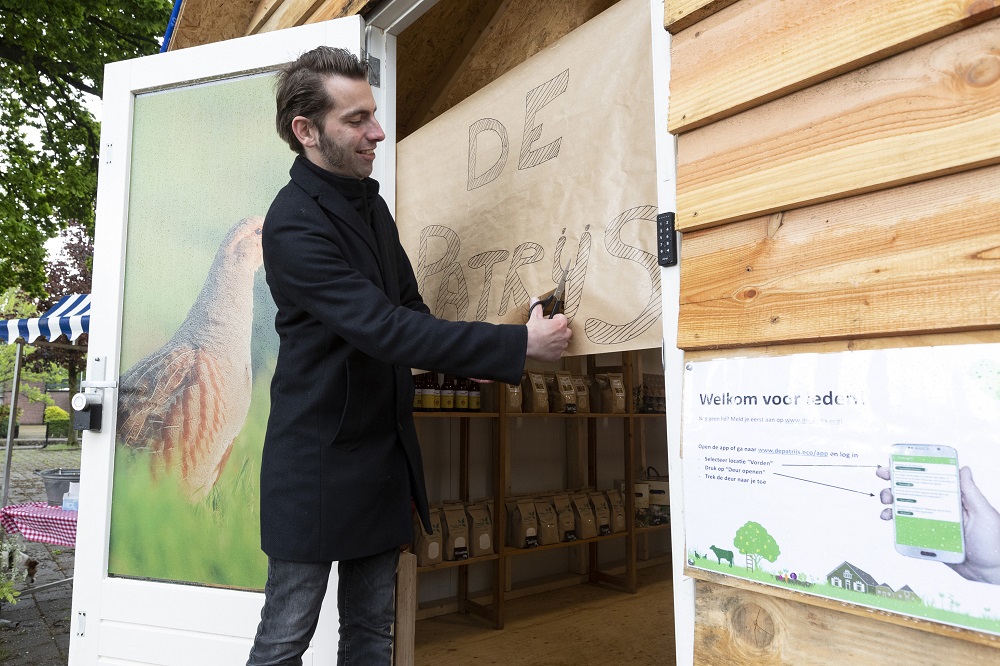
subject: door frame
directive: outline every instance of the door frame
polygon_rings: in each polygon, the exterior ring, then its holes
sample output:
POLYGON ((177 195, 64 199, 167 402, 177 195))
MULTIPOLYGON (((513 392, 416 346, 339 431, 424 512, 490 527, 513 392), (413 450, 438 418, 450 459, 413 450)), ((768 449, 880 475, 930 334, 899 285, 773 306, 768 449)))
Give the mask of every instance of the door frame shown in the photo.
MULTIPOLYGON (((106 67, 97 200, 97 216, 87 380, 104 401, 101 432, 84 432, 81 455, 81 490, 71 619, 69 665, 127 663, 205 665, 244 662, 256 633, 263 593, 176 583, 109 577, 108 572, 116 425, 117 385, 120 358, 133 113, 135 95, 272 71, 315 45, 339 45, 359 55, 364 45, 365 25, 358 16, 210 44, 112 64, 106 67)), ((334 570, 316 635, 303 663, 335 663, 337 646, 336 575, 334 570)), ((376 159, 373 176, 394 190, 392 155, 376 159)), ((391 113, 394 101, 379 104, 388 146, 395 143, 394 119, 387 123, 382 115, 391 113)))

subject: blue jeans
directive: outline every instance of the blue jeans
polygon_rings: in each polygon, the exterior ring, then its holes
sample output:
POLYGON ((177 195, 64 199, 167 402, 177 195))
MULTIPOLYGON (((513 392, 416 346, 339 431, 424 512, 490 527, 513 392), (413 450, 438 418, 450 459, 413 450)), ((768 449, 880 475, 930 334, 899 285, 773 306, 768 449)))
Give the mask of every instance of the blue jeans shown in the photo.
MULTIPOLYGON (((392 627, 394 620, 395 579, 400 550, 393 549, 376 555, 338 563, 339 582, 338 599, 340 634, 337 666, 391 666, 392 657, 392 627)), ((301 666, 302 658, 316 629, 322 601, 326 592, 331 563, 300 563, 269 558, 265 598, 257 634, 246 666, 301 666)))

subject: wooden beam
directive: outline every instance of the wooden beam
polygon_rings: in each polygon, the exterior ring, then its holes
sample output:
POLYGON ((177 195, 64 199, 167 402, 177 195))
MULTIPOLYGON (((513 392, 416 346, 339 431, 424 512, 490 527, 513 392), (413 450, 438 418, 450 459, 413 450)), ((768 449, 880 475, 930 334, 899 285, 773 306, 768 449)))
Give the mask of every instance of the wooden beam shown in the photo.
POLYGON ((685 350, 936 332, 1000 328, 1000 165, 908 186, 745 221, 685 235, 682 244, 680 313, 677 345, 685 350))
POLYGON ((378 0, 327 0, 323 5, 319 7, 307 21, 307 23, 313 23, 360 14, 364 14, 367 10, 378 2, 378 0))
POLYGON ((376 0, 261 0, 245 34, 254 34, 328 20, 361 14, 376 2, 376 0))
POLYGON ((406 125, 411 128, 421 126, 440 113, 439 107, 442 100, 446 99, 464 69, 473 58, 510 4, 511 0, 482 0, 480 10, 466 32, 462 41, 447 61, 443 63, 430 81, 423 98, 415 107, 406 125))
MULTIPOLYGON (((326 0, 282 0, 274 8, 265 21, 259 25, 257 32, 267 32, 305 24, 307 20, 326 0)), ((351 0, 335 0, 340 5, 351 0)))
POLYGON ((250 22, 247 27, 246 35, 256 34, 261 32, 261 27, 271 16, 283 0, 259 0, 259 3, 250 22))
POLYGON ((689 569, 684 573, 714 582, 696 582, 695 605, 695 663, 709 666, 735 664, 960 664, 967 666, 996 664, 999 654, 995 637, 850 605, 696 570, 689 569))
POLYGON ((1000 162, 1000 64, 995 51, 1000 18, 978 26, 678 137, 678 229, 689 231, 1000 162))
POLYGON ((184 48, 222 41, 243 36, 252 17, 258 0, 184 0, 178 13, 168 49, 172 51, 184 48))
POLYGON ((1000 15, 1000 0, 977 2, 956 2, 952 0, 895 0, 891 3, 866 0, 745 0, 723 13, 719 13, 676 36, 671 45, 671 95, 668 127, 674 133, 687 131, 822 81, 945 36, 1000 15))
POLYGON ((740 0, 664 0, 664 26, 670 33, 675 34, 739 1, 740 0))
POLYGON ((397 571, 395 620, 393 635, 393 666, 410 666, 414 665, 415 626, 417 610, 417 558, 415 554, 403 551, 400 555, 397 571))
POLYGON ((937 346, 1000 343, 1000 328, 982 331, 899 336, 804 343, 781 344, 758 347, 744 347, 719 350, 698 350, 690 351, 685 354, 685 360, 695 362, 723 358, 756 358, 808 353, 825 353, 860 350, 871 350, 937 346))

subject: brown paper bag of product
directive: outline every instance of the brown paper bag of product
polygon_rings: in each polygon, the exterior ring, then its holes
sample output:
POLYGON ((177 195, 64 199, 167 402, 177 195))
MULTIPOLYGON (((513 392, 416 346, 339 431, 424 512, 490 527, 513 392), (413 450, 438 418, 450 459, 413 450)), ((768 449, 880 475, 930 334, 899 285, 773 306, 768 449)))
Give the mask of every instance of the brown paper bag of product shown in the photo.
POLYGON ((635 527, 648 527, 651 525, 649 484, 644 482, 636 482, 633 486, 635 509, 635 527))
POLYGON ((611 413, 609 410, 612 406, 610 382, 606 373, 596 373, 594 377, 593 391, 595 411, 602 413, 611 413))
POLYGON ((469 534, 466 513, 464 506, 460 504, 447 504, 441 508, 444 551, 444 560, 451 561, 469 559, 469 549, 468 544, 469 534))
POLYGON ((588 495, 584 494, 578 494, 571 497, 572 504, 576 523, 576 534, 579 539, 588 539, 597 536, 597 528, 596 523, 588 495))
POLYGON ((648 467, 645 481, 649 487, 649 508, 651 525, 660 525, 669 523, 669 481, 667 477, 661 476, 655 468, 648 467))
POLYGON ((611 516, 609 507, 606 498, 602 492, 596 491, 589 494, 589 496, 595 519, 598 535, 605 536, 612 533, 611 524, 611 516))
POLYGON ((513 512, 509 514, 509 521, 511 525, 511 540, 508 545, 518 548, 530 548, 538 546, 538 527, 537 516, 533 500, 529 498, 514 500, 513 512))
POLYGON ((544 375, 550 409, 551 413, 577 413, 576 392, 570 372, 559 371, 544 375))
POLYGON ((414 539, 413 549, 417 559, 418 566, 428 566, 440 563, 442 559, 442 533, 440 509, 434 506, 430 511, 430 529, 433 534, 428 534, 423 528, 418 514, 414 513, 413 521, 414 539))
POLYGON ((551 498, 535 498, 535 505, 538 522, 538 541, 539 545, 547 545, 561 542, 558 525, 558 517, 551 499, 551 498))
POLYGON ((522 388, 520 384, 504 384, 505 390, 503 391, 504 395, 505 405, 507 413, 522 413, 522 388))
POLYGON ((576 521, 570 498, 568 494, 556 494, 552 499, 554 508, 557 514, 557 522, 560 542, 574 541, 577 539, 576 526, 576 521))
POLYGON ((572 380, 576 394, 577 413, 591 413, 590 389, 589 388, 591 381, 589 377, 581 376, 572 376, 572 380))
POLYGON ((615 489, 609 489, 606 493, 609 509, 611 513, 611 529, 612 533, 617 533, 626 531, 627 527, 626 520, 626 512, 624 500, 619 490, 615 489))
POLYGON ((467 509, 468 522, 470 533, 470 556, 475 557, 493 554, 494 550, 493 539, 493 525, 490 511, 485 503, 471 504, 467 509))
POLYGON ((613 373, 609 372, 600 374, 595 376, 595 381, 599 382, 601 396, 602 412, 612 414, 622 414, 626 413, 626 392, 622 373, 613 373))
POLYGON ((550 411, 547 391, 544 374, 537 372, 526 372, 522 379, 522 411, 526 413, 547 413, 550 411))

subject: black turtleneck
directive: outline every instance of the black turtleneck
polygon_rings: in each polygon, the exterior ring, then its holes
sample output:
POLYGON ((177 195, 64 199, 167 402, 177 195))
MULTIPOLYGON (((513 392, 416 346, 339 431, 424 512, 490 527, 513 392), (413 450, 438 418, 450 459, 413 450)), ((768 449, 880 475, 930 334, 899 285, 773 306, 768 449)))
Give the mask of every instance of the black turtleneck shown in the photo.
POLYGON ((303 155, 299 155, 296 159, 301 161, 314 173, 328 183, 352 205, 364 221, 371 226, 373 221, 371 212, 379 190, 379 182, 369 177, 362 179, 335 174, 314 164, 303 155))

